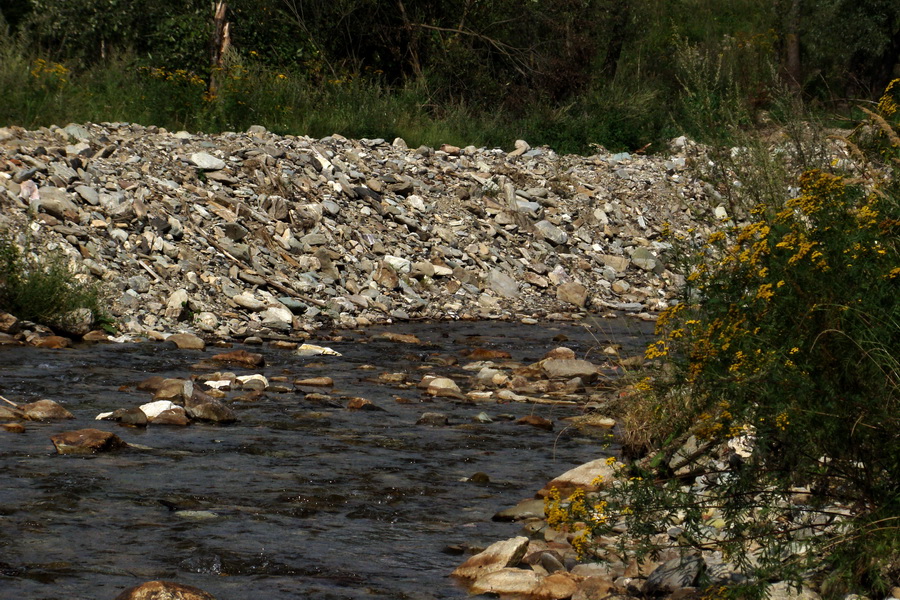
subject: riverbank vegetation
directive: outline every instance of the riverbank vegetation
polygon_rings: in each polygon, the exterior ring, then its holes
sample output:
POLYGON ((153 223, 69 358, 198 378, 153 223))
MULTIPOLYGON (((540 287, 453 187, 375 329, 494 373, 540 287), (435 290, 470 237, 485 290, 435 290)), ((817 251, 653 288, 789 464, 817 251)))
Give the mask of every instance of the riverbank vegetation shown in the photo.
POLYGON ((723 114, 740 114, 743 129, 788 119, 779 102, 782 88, 815 111, 841 119, 853 116, 856 99, 873 100, 891 77, 900 44, 900 6, 887 0, 806 2, 802 0, 699 2, 579 0, 460 2, 237 0, 222 4, 217 22, 207 1, 89 0, 75 4, 58 0, 0 3, 0 83, 6 92, 0 107, 0 123, 31 127, 57 123, 120 120, 187 130, 241 130, 258 123, 276 132, 320 136, 337 133, 350 137, 404 137, 410 144, 509 145, 518 137, 565 152, 586 152, 596 143, 615 150, 662 149, 664 140, 684 133, 705 141, 720 136, 723 114))
POLYGON ((727 596, 757 597, 771 581, 811 582, 827 597, 841 598, 852 592, 874 598, 888 596, 900 581, 900 305, 896 302, 900 276, 900 109, 900 80, 894 80, 864 122, 848 138, 824 139, 814 128, 774 146, 747 137, 727 155, 717 155, 719 182, 728 208, 709 237, 673 239, 686 280, 679 302, 659 316, 656 340, 645 353, 658 366, 621 398, 623 442, 634 463, 620 464, 616 480, 602 496, 552 499, 549 507, 557 524, 576 531, 575 545, 586 557, 592 554, 592 540, 601 540, 626 523, 637 552, 653 552, 672 543, 688 552, 719 551, 735 576, 725 581, 707 580, 727 596), (678 534, 661 542, 658 534, 667 531, 678 534))
POLYGON ((103 308, 102 293, 100 287, 92 278, 86 279, 75 274, 69 267, 70 260, 60 252, 45 248, 35 250, 24 236, 14 236, 7 232, 0 232, 0 312, 7 312, 22 320, 31 321, 56 328, 64 332, 80 326, 89 327, 98 324, 108 327, 111 321, 103 308))

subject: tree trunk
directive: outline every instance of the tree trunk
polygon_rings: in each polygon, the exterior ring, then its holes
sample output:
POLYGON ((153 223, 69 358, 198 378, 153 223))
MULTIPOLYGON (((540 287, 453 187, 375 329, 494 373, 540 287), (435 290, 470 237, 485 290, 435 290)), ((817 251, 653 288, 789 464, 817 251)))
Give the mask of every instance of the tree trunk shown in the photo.
POLYGON ((800 20, 802 0, 791 0, 791 3, 787 19, 785 40, 786 46, 785 78, 788 85, 795 94, 799 94, 801 90, 802 74, 800 47, 800 20))
POLYGON ((207 92, 207 96, 211 99, 216 97, 218 90, 220 77, 224 67, 224 57, 230 45, 230 25, 226 20, 227 5, 223 0, 213 3, 214 15, 214 25, 210 53, 210 74, 207 92))
POLYGON ((609 39, 602 69, 603 73, 608 80, 614 79, 616 74, 624 43, 628 35, 628 25, 630 18, 631 3, 625 1, 618 1, 614 4, 610 18, 609 30, 610 32, 609 39))

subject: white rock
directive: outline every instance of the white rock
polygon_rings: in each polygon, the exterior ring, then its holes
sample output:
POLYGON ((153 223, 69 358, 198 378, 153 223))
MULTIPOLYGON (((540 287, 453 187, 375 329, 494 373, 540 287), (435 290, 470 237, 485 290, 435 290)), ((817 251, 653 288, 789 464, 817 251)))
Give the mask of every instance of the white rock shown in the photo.
POLYGON ((224 161, 204 152, 199 152, 191 155, 190 160, 199 168, 205 170, 219 170, 224 169, 226 165, 224 161))
POLYGON ((340 353, 330 348, 311 344, 301 344, 295 352, 297 355, 304 356, 326 355, 337 356, 342 356, 340 353))
POLYGON ((385 255, 383 259, 389 265, 398 273, 409 273, 411 269, 411 261, 404 258, 391 255, 385 255))
POLYGON ((161 413, 166 410, 176 408, 177 405, 170 401, 166 400, 161 400, 144 404, 139 407, 142 412, 144 412, 148 420, 152 420, 161 413))

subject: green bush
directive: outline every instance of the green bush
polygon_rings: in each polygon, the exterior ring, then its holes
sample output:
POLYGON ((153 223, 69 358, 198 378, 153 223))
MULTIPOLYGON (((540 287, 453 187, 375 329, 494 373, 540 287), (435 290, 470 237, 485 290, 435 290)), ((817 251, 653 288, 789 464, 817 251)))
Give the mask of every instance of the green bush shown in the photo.
POLYGON ((20 249, 8 234, 0 234, 0 310, 11 313, 18 318, 66 330, 70 325, 73 311, 80 309, 90 309, 94 323, 109 324, 109 319, 101 307, 99 287, 91 282, 79 281, 69 268, 67 258, 59 252, 52 252, 42 257, 20 249))
POLYGON ((621 471, 622 476, 603 500, 551 498, 549 511, 559 523, 582 523, 578 544, 589 554, 591 538, 604 534, 621 517, 629 524, 631 534, 647 541, 676 523, 683 530, 677 543, 698 550, 719 548, 749 579, 733 593, 759 593, 766 582, 784 578, 817 580, 826 594, 837 595, 850 591, 880 597, 900 582, 900 237, 900 143, 896 105, 888 99, 865 127, 867 147, 847 141, 857 160, 835 159, 832 170, 806 169, 795 181, 794 193, 785 195, 786 188, 771 184, 742 220, 723 222, 699 245, 675 241, 688 249, 682 300, 658 318, 658 340, 647 349, 647 358, 663 363, 660 369, 637 384, 625 419, 626 441, 650 456, 621 471), (698 476, 714 482, 701 495, 690 485, 698 476), (705 459, 679 460, 692 452, 705 459))

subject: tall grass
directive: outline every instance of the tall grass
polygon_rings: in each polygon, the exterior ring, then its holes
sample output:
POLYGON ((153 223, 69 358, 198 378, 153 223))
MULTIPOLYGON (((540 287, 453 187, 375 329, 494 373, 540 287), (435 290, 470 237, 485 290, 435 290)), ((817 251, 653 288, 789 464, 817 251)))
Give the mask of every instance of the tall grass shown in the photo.
POLYGON ((219 84, 214 96, 208 93, 206 79, 190 71, 143 66, 136 57, 124 55, 82 68, 34 54, 25 44, 9 35, 0 35, 0 85, 6 92, 0 107, 0 125, 20 125, 28 128, 73 122, 133 122, 175 130, 206 131, 243 130, 258 123, 277 133, 320 137, 335 133, 354 138, 404 138, 410 146, 443 144, 510 147, 517 138, 527 139, 532 145, 548 145, 560 152, 588 152, 595 143, 616 150, 631 150, 659 140, 670 121, 660 91, 651 85, 625 80, 588 91, 570 105, 535 104, 514 109, 455 101, 446 105, 432 100, 426 84, 413 82, 400 87, 388 87, 375 75, 330 77, 300 69, 276 69, 233 54, 217 77, 219 84))

